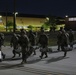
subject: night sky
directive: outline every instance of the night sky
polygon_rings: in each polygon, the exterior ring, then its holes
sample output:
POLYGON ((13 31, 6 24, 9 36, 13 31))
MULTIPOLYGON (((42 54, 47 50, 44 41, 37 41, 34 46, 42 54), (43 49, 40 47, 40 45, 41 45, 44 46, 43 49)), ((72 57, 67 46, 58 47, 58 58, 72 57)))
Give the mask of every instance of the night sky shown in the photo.
MULTIPOLYGON (((19 13, 29 14, 44 15, 49 15, 58 16, 65 17, 65 15, 72 16, 76 16, 76 0, 16 0, 16 11, 19 13)), ((0 0, 0 12, 5 12, 6 10, 6 5, 7 3, 8 12, 13 12, 13 5, 14 1, 13 3, 14 0, 0 0)))

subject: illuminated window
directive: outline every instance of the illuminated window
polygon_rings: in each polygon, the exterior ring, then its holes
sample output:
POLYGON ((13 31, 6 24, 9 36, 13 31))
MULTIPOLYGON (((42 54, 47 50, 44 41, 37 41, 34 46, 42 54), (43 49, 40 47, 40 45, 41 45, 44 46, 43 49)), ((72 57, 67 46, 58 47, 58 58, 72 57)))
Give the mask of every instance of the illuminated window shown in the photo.
POLYGON ((69 18, 69 21, 76 21, 76 18, 69 18))

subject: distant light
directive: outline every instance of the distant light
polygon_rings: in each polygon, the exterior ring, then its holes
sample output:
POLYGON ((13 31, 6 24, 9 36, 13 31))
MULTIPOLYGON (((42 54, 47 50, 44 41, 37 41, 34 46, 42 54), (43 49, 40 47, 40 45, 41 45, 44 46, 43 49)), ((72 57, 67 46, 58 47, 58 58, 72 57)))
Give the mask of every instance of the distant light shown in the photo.
POLYGON ((18 14, 18 12, 15 12, 15 14, 18 14))
POLYGON ((76 21, 76 17, 72 18, 69 18, 69 21, 76 21))
POLYGON ((67 15, 64 17, 68 17, 68 15, 67 15))
POLYGON ((0 14, 0 18, 2 18, 2 16, 0 14))
POLYGON ((47 18, 45 19, 49 21, 49 17, 45 17, 47 18))
POLYGON ((24 30, 25 29, 29 28, 27 26, 23 26, 24 30))

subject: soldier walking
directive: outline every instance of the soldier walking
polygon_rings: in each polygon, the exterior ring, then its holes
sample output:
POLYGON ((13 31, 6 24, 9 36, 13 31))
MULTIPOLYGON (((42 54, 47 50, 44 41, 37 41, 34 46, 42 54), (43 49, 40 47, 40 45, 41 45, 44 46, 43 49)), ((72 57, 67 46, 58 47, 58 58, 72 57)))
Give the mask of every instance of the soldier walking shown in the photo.
MULTIPOLYGON (((32 47, 36 45, 36 37, 32 30, 29 31, 29 36, 28 34, 30 44, 32 47)), ((34 54, 32 55, 36 55, 36 53, 35 49, 33 50, 34 54)))
POLYGON ((70 47, 72 47, 73 49, 73 44, 72 44, 74 41, 74 35, 72 29, 70 29, 69 34, 69 39, 70 47))
POLYGON ((41 49, 41 54, 40 58, 42 59, 44 54, 46 59, 48 57, 47 52, 48 39, 48 38, 44 31, 42 31, 40 36, 39 39, 38 43, 41 45, 42 51, 41 49))
POLYGON ((68 46, 68 36, 66 32, 64 31, 66 30, 62 30, 61 39, 61 48, 64 53, 64 58, 67 54, 66 46, 67 48, 68 46))
MULTIPOLYGON (((13 33, 10 44, 11 46, 12 48, 13 46, 13 51, 12 51, 14 56, 12 57, 13 59, 16 55, 16 49, 17 50, 19 46, 19 39, 16 33, 13 33)), ((19 54, 19 57, 21 55, 20 52, 18 53, 17 54, 19 54)))
POLYGON ((22 52, 21 50, 22 54, 22 60, 21 64, 27 63, 26 62, 27 58, 27 54, 29 42, 29 39, 27 35, 26 36, 26 32, 23 28, 21 31, 21 34, 19 42, 21 47, 22 52))
POLYGON ((60 51, 61 47, 61 38, 62 32, 60 31, 58 31, 57 40, 58 49, 56 50, 60 51))

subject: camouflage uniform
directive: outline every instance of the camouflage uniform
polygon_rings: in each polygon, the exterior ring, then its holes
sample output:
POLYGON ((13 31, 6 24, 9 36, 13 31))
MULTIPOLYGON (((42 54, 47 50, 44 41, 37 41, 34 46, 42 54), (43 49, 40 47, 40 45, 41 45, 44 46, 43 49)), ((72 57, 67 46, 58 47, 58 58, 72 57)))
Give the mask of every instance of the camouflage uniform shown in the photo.
POLYGON ((60 31, 59 30, 57 37, 57 39, 58 49, 56 50, 60 51, 61 45, 61 36, 62 32, 60 31))
MULTIPOLYGON (((12 48, 13 46, 13 55, 14 53, 13 59, 15 57, 16 53, 15 51, 18 49, 19 42, 19 38, 18 38, 17 34, 13 33, 13 35, 11 39, 10 45, 11 45, 12 48)), ((19 55, 20 57, 20 53, 18 53, 19 55)))
POLYGON ((22 53, 22 62, 20 63, 25 63, 27 58, 27 54, 28 48, 29 40, 28 36, 27 36, 25 31, 23 30, 22 29, 20 38, 19 42, 21 47, 22 53))
POLYGON ((64 31, 66 30, 63 30, 61 36, 61 48, 64 53, 64 57, 65 57, 67 53, 67 49, 66 51, 65 47, 68 47, 68 37, 66 32, 64 31))
MULTIPOLYGON (((29 41, 31 46, 35 46, 36 44, 36 37, 34 33, 30 30, 29 33, 28 38, 29 36, 29 41)), ((34 49, 33 52, 34 50, 34 55, 36 55, 36 51, 34 49)))
POLYGON ((46 50, 48 43, 48 38, 46 34, 45 35, 44 31, 42 31, 41 35, 40 35, 38 43, 40 44, 43 49, 43 50, 46 49, 44 50, 46 51, 41 51, 41 55, 40 58, 42 58, 44 54, 46 55, 45 58, 48 57, 47 54, 47 48, 46 50))
POLYGON ((69 33, 69 37, 70 47, 74 48, 73 47, 73 44, 70 43, 74 42, 74 35, 71 29, 70 29, 69 33))

